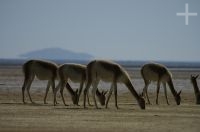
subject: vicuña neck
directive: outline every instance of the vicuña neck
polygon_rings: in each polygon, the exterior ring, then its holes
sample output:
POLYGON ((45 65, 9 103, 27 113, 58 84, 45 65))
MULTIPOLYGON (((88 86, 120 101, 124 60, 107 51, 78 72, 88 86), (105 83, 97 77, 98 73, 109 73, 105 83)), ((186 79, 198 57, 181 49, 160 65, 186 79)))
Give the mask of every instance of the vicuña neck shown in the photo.
POLYGON ((192 81, 192 82, 194 89, 195 93, 199 93, 199 90, 196 79, 195 81, 192 81))
POLYGON ((178 94, 177 93, 175 89, 174 90, 174 86, 172 81, 171 78, 168 82, 169 87, 174 97, 178 94))
POLYGON ((137 100, 138 101, 140 97, 139 96, 137 92, 135 90, 131 82, 129 81, 131 80, 127 80, 127 82, 125 82, 125 84, 130 91, 131 93, 137 100))
POLYGON ((66 87, 67 89, 71 95, 74 95, 75 93, 69 84, 67 82, 66 87))

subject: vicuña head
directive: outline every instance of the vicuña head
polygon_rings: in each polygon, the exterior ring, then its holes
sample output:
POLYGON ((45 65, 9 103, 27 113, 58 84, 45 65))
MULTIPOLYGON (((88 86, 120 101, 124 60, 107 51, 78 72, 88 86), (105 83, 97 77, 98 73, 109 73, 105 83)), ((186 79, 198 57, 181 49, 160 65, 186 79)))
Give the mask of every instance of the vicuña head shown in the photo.
POLYGON ((139 95, 140 98, 138 99, 139 105, 141 109, 145 109, 145 100, 142 94, 139 95))
POLYGON ((75 90, 71 96, 72 101, 74 105, 78 105, 79 97, 78 92, 78 88, 76 91, 75 90))
MULTIPOLYGON (((96 94, 99 101, 102 106, 106 105, 105 104, 106 99, 106 95, 107 91, 104 91, 100 92, 97 88, 96 94)), ((75 92, 73 89, 70 89, 71 93, 70 91, 72 101, 74 105, 78 105, 79 99, 79 95, 78 88, 75 92)), ((68 86, 67 86, 68 88, 70 87, 68 86)))
POLYGON ((107 91, 98 92, 100 91, 97 89, 96 94, 98 98, 101 105, 104 106, 105 104, 106 98, 105 94, 106 96, 107 91))
POLYGON ((193 84, 194 91, 196 99, 196 104, 200 104, 200 93, 199 88, 197 83, 197 79, 199 76, 200 75, 193 76, 195 75, 191 75, 191 79, 190 77, 191 81, 192 85, 193 84))
POLYGON ((198 75, 194 76, 196 75, 191 75, 190 80, 191 80, 191 84, 192 83, 196 82, 196 79, 200 76, 198 75))

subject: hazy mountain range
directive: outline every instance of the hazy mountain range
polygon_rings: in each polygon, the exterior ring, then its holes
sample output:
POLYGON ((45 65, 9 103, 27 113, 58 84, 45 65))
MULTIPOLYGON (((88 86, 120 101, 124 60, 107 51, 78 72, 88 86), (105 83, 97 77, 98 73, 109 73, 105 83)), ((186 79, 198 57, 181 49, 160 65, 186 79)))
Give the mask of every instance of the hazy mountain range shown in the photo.
POLYGON ((43 49, 29 52, 19 55, 19 56, 26 59, 43 59, 60 60, 67 60, 65 59, 70 60, 90 60, 94 58, 95 57, 91 55, 86 53, 82 53, 74 52, 72 51, 59 48, 47 48, 43 49))

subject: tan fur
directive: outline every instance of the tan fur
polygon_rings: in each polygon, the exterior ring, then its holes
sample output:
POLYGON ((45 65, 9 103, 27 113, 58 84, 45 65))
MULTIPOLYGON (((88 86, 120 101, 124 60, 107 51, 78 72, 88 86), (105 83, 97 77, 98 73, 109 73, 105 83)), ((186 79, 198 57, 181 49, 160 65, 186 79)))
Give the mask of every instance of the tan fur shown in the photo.
POLYGON ((191 75, 191 79, 190 77, 191 81, 191 82, 193 86, 196 99, 196 104, 200 104, 200 93, 199 88, 197 83, 197 79, 199 76, 200 75, 194 76, 191 75))
POLYGON ((147 89, 151 81, 157 81, 157 91, 156 100, 156 104, 158 104, 158 96, 160 88, 160 84, 162 83, 164 88, 165 95, 167 103, 168 104, 169 104, 167 96, 167 93, 166 84, 168 84, 171 91, 174 96, 175 99, 178 106, 180 103, 180 93, 182 92, 177 93, 174 88, 172 80, 172 75, 170 71, 163 65, 155 63, 149 63, 144 65, 141 70, 141 74, 144 80, 145 84, 145 86, 143 90, 143 94, 145 94, 147 98, 149 105, 150 103, 150 101, 148 96, 147 89))
MULTIPOLYGON (((66 64, 64 64, 60 66, 59 65, 58 72, 58 76, 60 81, 59 82, 58 86, 56 87, 56 91, 54 97, 55 100, 56 98, 56 94, 59 88, 60 88, 60 91, 61 95, 64 105, 66 105, 63 95, 63 91, 65 84, 67 84, 66 87, 70 94, 71 94, 73 103, 78 105, 79 100, 82 90, 84 84, 86 79, 86 67, 85 65, 70 63, 66 64), (80 83, 80 86, 78 90, 74 92, 68 83, 69 80, 76 83, 80 83)), ((97 95, 102 105, 105 103, 105 92, 99 93, 101 92, 97 91, 98 93, 97 95)), ((88 99, 88 104, 90 104, 89 101, 89 96, 88 99)), ((55 106, 55 103, 54 104, 55 106)))
POLYGON ((44 102, 45 103, 46 103, 46 99, 48 91, 49 91, 49 88, 51 85, 53 92, 55 88, 55 79, 57 75, 57 65, 55 63, 47 61, 41 60, 28 60, 23 66, 24 78, 25 76, 24 82, 22 88, 22 97, 23 103, 25 103, 24 94, 25 89, 27 89, 27 92, 30 100, 33 104, 29 90, 33 80, 34 80, 35 76, 40 80, 48 80, 48 82, 45 95, 44 102))
POLYGON ((87 76, 87 80, 86 87, 84 91, 84 107, 85 109, 85 105, 86 95, 91 85, 93 86, 92 93, 96 108, 98 108, 96 101, 95 95, 96 89, 97 91, 97 86, 100 80, 107 82, 111 82, 111 86, 110 90, 106 103, 106 108, 107 108, 109 100, 113 90, 114 90, 115 98, 115 104, 116 108, 118 108, 117 101, 117 82, 122 83, 124 83, 133 95, 137 100, 141 109, 145 109, 145 103, 144 99, 139 96, 131 83, 130 78, 126 71, 119 65, 115 63, 110 61, 98 60, 93 60, 95 61, 91 61, 87 66, 86 74, 87 76))

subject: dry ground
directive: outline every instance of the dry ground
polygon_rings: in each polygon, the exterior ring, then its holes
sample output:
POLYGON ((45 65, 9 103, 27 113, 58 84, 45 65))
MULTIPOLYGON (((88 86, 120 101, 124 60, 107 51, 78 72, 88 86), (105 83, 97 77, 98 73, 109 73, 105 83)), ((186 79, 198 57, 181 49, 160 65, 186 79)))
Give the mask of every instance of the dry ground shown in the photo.
MULTIPOLYGON (((6 98, 8 99, 7 95, 2 95, 1 92, 0 111, 0 131, 74 131, 78 132, 91 131, 95 131, 99 132, 104 131, 113 131, 117 132, 124 131, 148 131, 152 132, 159 131, 176 131, 195 132, 199 131, 200 127, 200 106, 194 104, 192 100, 190 100, 190 94, 185 94, 184 97, 186 98, 180 106, 176 106, 174 102, 173 98, 170 98, 171 105, 167 106, 164 99, 164 95, 160 97, 160 105, 147 105, 145 110, 141 110, 136 103, 131 103, 135 101, 130 94, 124 94, 120 95, 119 100, 119 105, 120 109, 117 110, 114 106, 113 99, 109 105, 109 109, 101 108, 103 109, 96 109, 93 107, 89 107, 85 109, 81 106, 74 106, 71 104, 71 100, 67 98, 69 106, 64 106, 59 98, 60 105, 53 107, 50 100, 48 105, 43 105, 43 102, 39 101, 43 98, 39 95, 33 97, 37 104, 22 104, 20 100, 11 100, 7 101, 6 98)), ((15 92, 11 98, 20 99, 20 98, 15 92)), ((154 97, 150 96, 152 100, 152 97, 155 102, 154 97)), ((79 103, 82 104, 82 101, 79 103)))
MULTIPOLYGON (((120 93, 118 103, 120 109, 116 109, 114 104, 113 95, 108 109, 101 107, 101 109, 96 109, 92 106, 84 110, 82 104, 82 98, 79 104, 82 106, 73 106, 69 95, 65 94, 67 102, 70 106, 63 106, 61 99, 58 96, 59 105, 54 107, 52 104, 52 93, 50 92, 48 96, 48 104, 44 105, 42 100, 44 95, 45 88, 40 89, 40 82, 36 82, 33 87, 32 94, 33 99, 37 104, 22 104, 21 97, 21 86, 23 81, 23 77, 19 68, 0 69, 0 131, 45 131, 72 131, 79 132, 93 131, 98 132, 111 131, 115 132, 140 131, 144 131, 153 132, 158 131, 169 132, 173 131, 175 132, 179 131, 184 132, 200 132, 200 105, 195 105, 194 100, 194 95, 192 90, 188 91, 183 89, 182 98, 182 102, 180 106, 175 105, 174 99, 169 92, 169 97, 170 105, 168 106, 165 101, 163 93, 160 94, 159 99, 160 105, 155 105, 155 93, 150 94, 150 99, 153 104, 151 105, 146 105, 146 110, 142 110, 138 107, 137 103, 130 93, 124 92, 120 93)), ((176 85, 181 82, 177 81, 176 85)), ((142 83, 140 87, 144 87, 142 83)), ((187 76, 185 72, 183 75, 187 76)), ((181 73, 177 74, 181 76, 181 73)))

